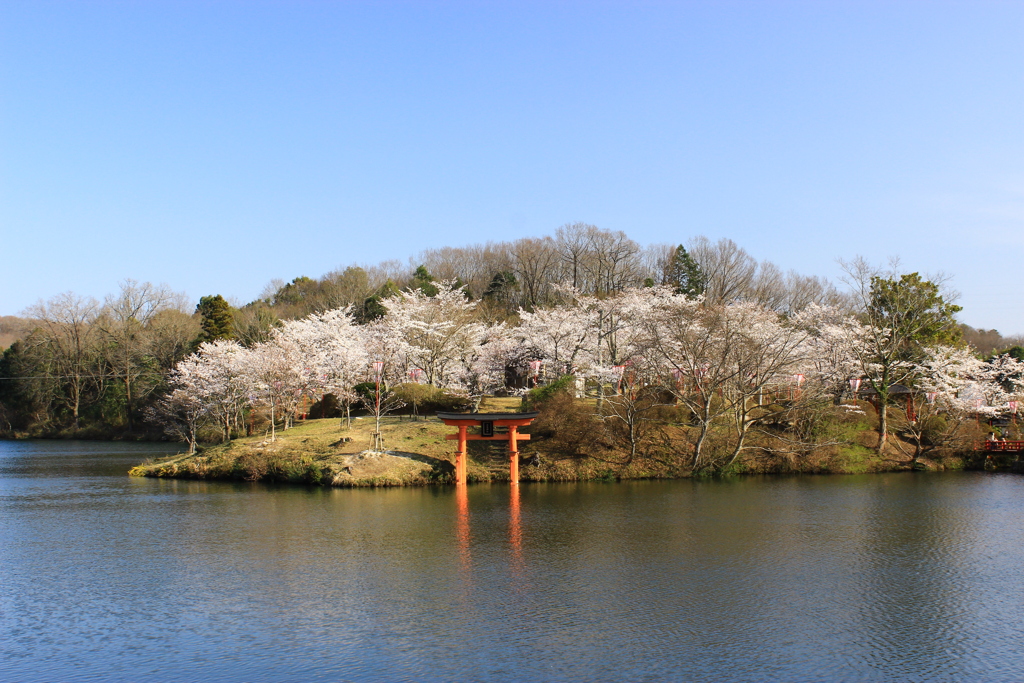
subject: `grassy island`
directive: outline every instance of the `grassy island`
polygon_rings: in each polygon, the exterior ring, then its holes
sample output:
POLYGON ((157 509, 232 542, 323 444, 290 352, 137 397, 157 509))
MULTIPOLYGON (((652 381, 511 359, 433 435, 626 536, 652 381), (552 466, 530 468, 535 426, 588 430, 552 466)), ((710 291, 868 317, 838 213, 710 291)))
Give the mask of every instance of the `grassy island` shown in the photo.
MULTIPOLYGON (((453 483, 455 443, 444 438, 453 430, 432 417, 389 416, 382 419, 385 452, 369 451, 374 424, 371 417, 356 417, 348 429, 336 418, 303 421, 271 440, 267 435, 244 437, 158 462, 142 464, 130 470, 132 475, 192 479, 228 479, 348 487, 410 486, 453 483)), ((546 420, 543 415, 531 429, 535 438, 522 447, 520 481, 570 481, 689 477, 695 474, 688 466, 688 426, 669 424, 648 437, 643 452, 632 454, 620 444, 604 440, 587 425, 574 424, 586 410, 574 415, 566 406, 550 405, 546 420)), ((726 473, 731 474, 800 473, 862 473, 925 469, 959 469, 972 466, 970 454, 941 450, 916 460, 894 447, 881 454, 870 447, 879 438, 865 416, 851 416, 818 448, 788 451, 759 445, 756 439, 726 473)), ((469 482, 500 482, 509 480, 508 459, 505 442, 469 442, 469 482)), ((518 399, 488 399, 481 410, 515 410, 518 399)))

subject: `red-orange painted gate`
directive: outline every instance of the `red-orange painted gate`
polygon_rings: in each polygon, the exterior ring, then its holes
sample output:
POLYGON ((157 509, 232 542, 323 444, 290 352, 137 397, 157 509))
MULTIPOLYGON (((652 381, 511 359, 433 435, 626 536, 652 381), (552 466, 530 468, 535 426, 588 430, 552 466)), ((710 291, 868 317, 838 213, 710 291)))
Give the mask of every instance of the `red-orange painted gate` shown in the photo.
POLYGON ((457 485, 465 485, 467 469, 467 442, 471 440, 507 440, 509 445, 511 483, 516 486, 519 482, 518 463, 519 456, 518 441, 530 439, 530 435, 518 433, 518 429, 529 425, 539 414, 538 412, 518 413, 477 413, 473 414, 438 412, 436 416, 447 425, 458 427, 458 433, 447 435, 445 439, 458 441, 458 448, 456 452, 455 475, 457 485), (480 427, 480 433, 470 434, 469 427, 480 427), (506 433, 497 433, 498 428, 506 429, 506 433))

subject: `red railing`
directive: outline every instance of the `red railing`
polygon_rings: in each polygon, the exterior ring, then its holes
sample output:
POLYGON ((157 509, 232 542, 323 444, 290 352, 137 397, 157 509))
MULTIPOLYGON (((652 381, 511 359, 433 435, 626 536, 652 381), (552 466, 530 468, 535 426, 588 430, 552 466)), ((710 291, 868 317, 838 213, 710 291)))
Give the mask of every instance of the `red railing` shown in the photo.
POLYGON ((1019 452, 1024 451, 1024 441, 998 441, 984 440, 975 443, 975 450, 982 450, 992 452, 1019 452))

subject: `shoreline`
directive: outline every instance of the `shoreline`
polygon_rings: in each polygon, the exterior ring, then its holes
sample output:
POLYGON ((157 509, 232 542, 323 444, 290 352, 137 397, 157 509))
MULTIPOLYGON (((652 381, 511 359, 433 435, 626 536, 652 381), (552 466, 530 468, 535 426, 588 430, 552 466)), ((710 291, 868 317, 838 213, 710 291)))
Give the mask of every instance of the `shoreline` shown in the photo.
MULTIPOLYGON (((368 450, 373 421, 356 418, 350 430, 341 430, 337 419, 309 420, 279 434, 273 441, 263 436, 245 437, 155 462, 142 463, 130 469, 130 476, 281 483, 339 487, 374 487, 454 485, 454 447, 445 437, 451 428, 431 419, 420 421, 392 417, 382 421, 386 451, 377 453, 368 450)), ((725 475, 762 474, 857 474, 925 470, 987 469, 984 453, 937 453, 914 464, 909 456, 881 455, 862 446, 853 445, 833 452, 810 456, 791 453, 774 453, 769 456, 746 452, 725 475)), ((650 479, 682 479, 715 475, 691 472, 686 465, 687 456, 638 457, 628 461, 561 454, 545 450, 545 440, 537 440, 521 455, 520 482, 616 481, 650 479)), ((506 483, 510 481, 507 452, 489 442, 470 442, 467 478, 470 483, 506 483)), ((1010 462, 1001 462, 998 469, 1008 469, 1010 462)))

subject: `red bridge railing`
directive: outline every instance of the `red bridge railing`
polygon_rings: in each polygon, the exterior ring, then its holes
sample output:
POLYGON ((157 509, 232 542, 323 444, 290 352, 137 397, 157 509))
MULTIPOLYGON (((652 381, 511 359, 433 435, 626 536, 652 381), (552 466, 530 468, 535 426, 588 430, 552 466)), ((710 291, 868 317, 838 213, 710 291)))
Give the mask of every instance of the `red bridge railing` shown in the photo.
POLYGON ((984 440, 975 443, 975 450, 979 450, 993 452, 1024 452, 1024 441, 998 441, 984 440))

